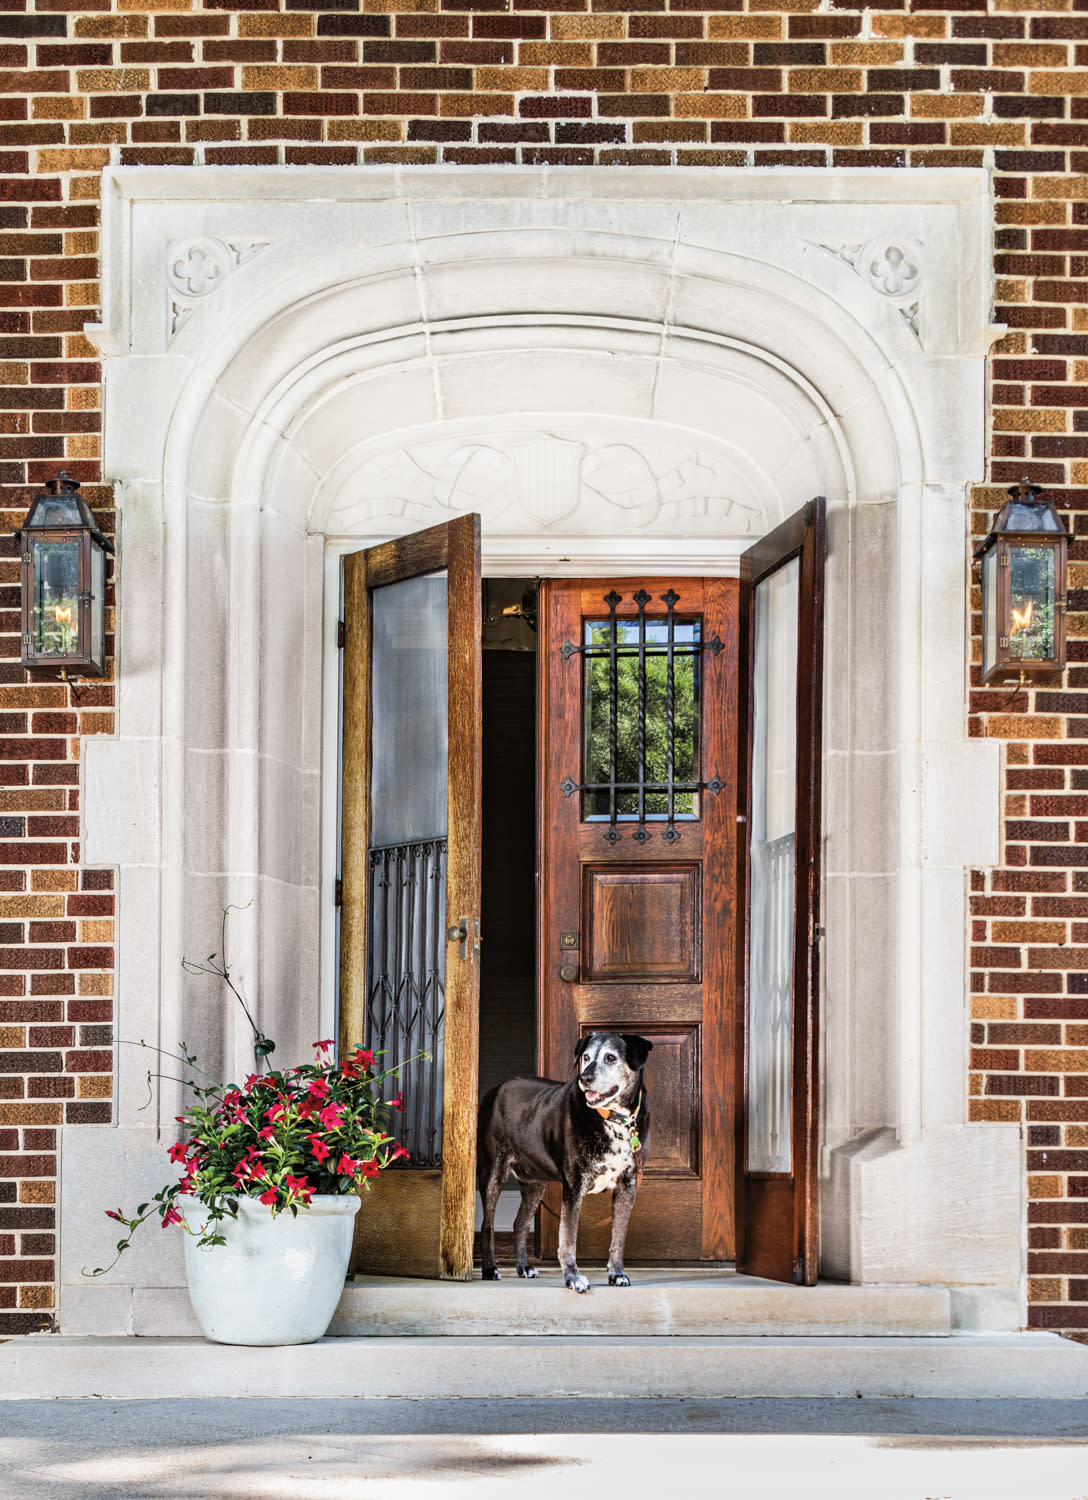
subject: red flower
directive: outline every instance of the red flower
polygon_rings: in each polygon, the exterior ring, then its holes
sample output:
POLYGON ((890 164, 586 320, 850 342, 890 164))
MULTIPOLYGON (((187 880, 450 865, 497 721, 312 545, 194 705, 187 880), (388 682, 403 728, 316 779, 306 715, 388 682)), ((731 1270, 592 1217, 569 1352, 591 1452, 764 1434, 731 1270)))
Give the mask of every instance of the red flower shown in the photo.
POLYGON ((273 1125, 269 1125, 258 1131, 258 1138, 262 1140, 269 1140, 273 1139, 275 1135, 275 1131, 273 1125))
POLYGON ((166 1210, 162 1218, 162 1226, 163 1228, 176 1223, 182 1223, 182 1216, 172 1204, 166 1210))
POLYGON ((359 1164, 361 1175, 366 1178, 378 1177, 380 1170, 380 1166, 376 1160, 372 1159, 359 1164))
POLYGON ((343 1106, 335 1103, 330 1103, 316 1114, 326 1131, 335 1130, 340 1124, 346 1112, 343 1106))
POLYGON ((303 1197, 305 1202, 309 1202, 313 1195, 314 1190, 306 1177, 297 1177, 287 1172, 285 1176, 285 1183, 289 1191, 298 1194, 303 1197))
POLYGON ((124 1223, 126 1222, 120 1212, 111 1210, 106 1210, 105 1212, 108 1217, 118 1222, 124 1223))
POLYGON ((410 1153, 401 1144, 397 1143, 394 1147, 389 1159, 391 1163, 401 1158, 410 1158, 410 1153))
POLYGON ((168 1154, 170 1161, 174 1163, 182 1162, 186 1159, 187 1149, 185 1144, 181 1142, 176 1142, 169 1149, 168 1154))
POLYGON ((277 1187, 271 1187, 260 1195, 260 1202, 271 1205, 276 1202, 278 1191, 277 1187))
POLYGON ((330 1155, 329 1149, 322 1138, 316 1135, 311 1135, 310 1140, 311 1152, 319 1164, 324 1162, 330 1155))
POLYGON ((389 1100, 389 1104, 392 1109, 403 1111, 405 1107, 403 1101, 401 1093, 399 1092, 389 1100))
POLYGON ((315 1050, 320 1052, 324 1052, 330 1049, 334 1046, 334 1039, 328 1039, 313 1043, 315 1050))
POLYGON ((373 1051, 364 1049, 360 1047, 356 1049, 355 1056, 354 1054, 356 1065, 364 1069, 369 1069, 373 1067, 375 1059, 373 1051))
POLYGON ((323 1078, 313 1080, 308 1086, 307 1092, 311 1099, 319 1100, 327 1098, 329 1094, 329 1087, 327 1083, 323 1078))
POLYGON ((337 1165, 337 1172, 344 1175, 354 1176, 364 1164, 352 1158, 346 1152, 340 1159, 337 1165))

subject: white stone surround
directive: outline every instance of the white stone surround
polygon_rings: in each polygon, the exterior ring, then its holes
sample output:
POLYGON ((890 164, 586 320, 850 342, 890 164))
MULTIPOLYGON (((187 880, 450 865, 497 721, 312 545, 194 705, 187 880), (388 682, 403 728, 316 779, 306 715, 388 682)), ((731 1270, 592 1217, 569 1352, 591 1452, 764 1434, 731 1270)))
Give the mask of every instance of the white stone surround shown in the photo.
MULTIPOLYGON (((1022 1322, 1022 1150, 1017 1126, 966 1124, 965 867, 998 858, 998 748, 965 739, 965 491, 983 475, 989 304, 990 183, 982 171, 235 169, 107 170, 103 326, 91 331, 106 357, 105 472, 119 484, 118 737, 84 744, 84 859, 119 866, 119 1035, 170 1046, 183 1037, 219 1076, 248 1068, 247 1034, 210 984, 183 979, 179 958, 210 952, 222 904, 256 899, 232 933, 237 968, 287 1063, 333 1027, 336 734, 336 560, 342 551, 476 508, 483 513, 485 573, 552 576, 614 571, 732 572, 743 548, 817 492, 830 502, 825 734, 822 1271, 859 1282, 948 1283, 961 1325, 1006 1329, 1022 1322)), ((178 1247, 155 1229, 103 1283, 81 1277, 114 1239, 100 1209, 159 1186, 178 1095, 168 1086, 146 1110, 146 1054, 120 1047, 117 1125, 63 1131, 61 1328, 66 1332, 171 1334, 189 1328, 178 1247)))

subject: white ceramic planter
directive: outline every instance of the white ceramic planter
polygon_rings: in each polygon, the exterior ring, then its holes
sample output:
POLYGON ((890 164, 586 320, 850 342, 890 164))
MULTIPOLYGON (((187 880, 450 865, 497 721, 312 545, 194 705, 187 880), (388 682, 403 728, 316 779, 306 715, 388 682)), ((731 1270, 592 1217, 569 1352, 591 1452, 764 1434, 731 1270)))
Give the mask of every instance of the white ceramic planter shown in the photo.
MULTIPOLYGON (((357 1194, 317 1196, 295 1216, 286 1210, 273 1217, 269 1207, 252 1198, 239 1198, 237 1219, 224 1219, 218 1228, 228 1243, 199 1250, 196 1236, 186 1233, 184 1250, 190 1300, 204 1336, 211 1341, 249 1345, 283 1345, 312 1342, 324 1335, 343 1291, 353 1238, 353 1221, 361 1203, 357 1194)), ((176 1202, 188 1228, 198 1232, 207 1221, 207 1207, 196 1197, 179 1197, 176 1202)))

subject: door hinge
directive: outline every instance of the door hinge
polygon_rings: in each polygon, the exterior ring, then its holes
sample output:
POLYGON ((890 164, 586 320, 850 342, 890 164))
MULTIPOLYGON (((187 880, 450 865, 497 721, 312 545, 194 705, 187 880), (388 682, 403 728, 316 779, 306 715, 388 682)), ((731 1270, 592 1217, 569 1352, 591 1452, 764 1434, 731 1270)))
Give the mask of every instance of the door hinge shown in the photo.
POLYGON ((338 649, 343 649, 346 642, 346 627, 344 619, 340 619, 337 623, 337 645, 338 649))
POLYGON ((342 880, 338 876, 335 880, 334 893, 334 903, 337 908, 342 907, 342 880))
POLYGON ((804 1263, 803 1258, 799 1257, 795 1259, 793 1267, 793 1275, 794 1283, 798 1285, 803 1285, 805 1280, 804 1273, 804 1263))

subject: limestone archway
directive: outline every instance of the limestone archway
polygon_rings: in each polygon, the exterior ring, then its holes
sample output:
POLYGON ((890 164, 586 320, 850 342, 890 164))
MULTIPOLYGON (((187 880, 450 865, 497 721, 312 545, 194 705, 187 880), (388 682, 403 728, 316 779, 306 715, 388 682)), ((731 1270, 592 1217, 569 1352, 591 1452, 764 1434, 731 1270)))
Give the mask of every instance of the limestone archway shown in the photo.
MULTIPOLYGON (((662 174, 170 173, 123 169, 107 175, 109 218, 106 469, 121 482, 120 738, 87 745, 86 858, 121 865, 120 1028, 200 1037, 215 1066, 245 1066, 245 1036, 224 1023, 217 998, 182 989, 179 957, 202 946, 222 904, 257 897, 254 922, 237 930, 236 959, 288 1057, 330 1026, 332 785, 335 775, 335 552, 478 508, 484 513, 485 571, 558 573, 668 565, 683 572, 731 571, 740 550, 817 492, 829 498, 825 897, 827 1265, 854 1279, 954 1279, 924 1257, 889 1276, 898 1207, 877 1223, 861 1213, 859 1172, 883 1184, 886 1161, 902 1180, 905 1152, 940 1219, 966 1180, 1018 1181, 1018 1144, 1007 1130, 964 1126, 963 1079, 926 1048, 963 1049, 962 866, 986 861, 996 841, 996 761, 963 739, 963 509, 965 484, 981 474, 986 297, 974 256, 989 210, 980 173, 902 173, 877 185, 867 174, 691 173, 678 185, 662 174), (931 1180, 934 1131, 941 1133, 942 1186, 931 1180)), ((137 1163, 154 1133, 135 1113, 141 1074, 121 1068, 121 1122, 137 1163)), ((1017 1240, 1003 1211, 983 1278, 1014 1298, 1019 1272, 997 1247, 1017 1240)))

